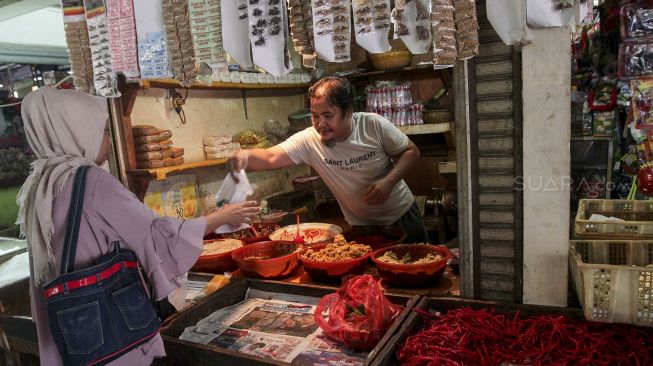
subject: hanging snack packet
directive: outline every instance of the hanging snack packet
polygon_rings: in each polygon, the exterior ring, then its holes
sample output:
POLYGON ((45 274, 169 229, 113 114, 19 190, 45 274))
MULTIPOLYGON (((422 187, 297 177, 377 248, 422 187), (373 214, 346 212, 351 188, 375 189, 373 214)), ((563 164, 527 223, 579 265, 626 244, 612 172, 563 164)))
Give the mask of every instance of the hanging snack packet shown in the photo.
POLYGON ((74 80, 74 83, 77 90, 93 94, 93 66, 89 43, 89 39, 83 0, 68 0, 62 2, 64 28, 74 80))
POLYGON ((391 47, 388 41, 388 36, 390 28, 390 4, 389 0, 354 0, 352 4, 354 21, 354 27, 356 43, 372 54, 383 53, 390 51, 391 47))
POLYGON ((350 10, 350 0, 312 0, 313 14, 313 31, 315 42, 315 50, 318 56, 323 59, 330 62, 350 62, 351 25, 350 10))
POLYGON ((412 54, 423 54, 428 52, 430 48, 432 39, 430 18, 431 8, 431 2, 428 0, 415 0, 411 1, 401 0, 395 1, 392 20, 395 27, 395 38, 400 38, 412 54))

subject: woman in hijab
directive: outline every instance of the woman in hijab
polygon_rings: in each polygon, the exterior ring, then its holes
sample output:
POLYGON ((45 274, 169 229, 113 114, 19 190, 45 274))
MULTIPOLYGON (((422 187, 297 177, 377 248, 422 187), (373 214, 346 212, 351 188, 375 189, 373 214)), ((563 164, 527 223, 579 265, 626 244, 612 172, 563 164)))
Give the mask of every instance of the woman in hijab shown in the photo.
MULTIPOLYGON (((62 254, 68 208, 71 200, 74 173, 79 166, 92 165, 88 172, 74 270, 90 267, 99 258, 113 250, 112 242, 119 241, 121 246, 135 252, 143 269, 148 276, 155 300, 163 299, 179 286, 175 279, 189 270, 201 254, 203 236, 224 224, 250 223, 252 217, 260 211, 255 201, 230 205, 200 218, 185 220, 158 216, 145 206, 115 178, 100 167, 107 159, 110 146, 107 124, 108 116, 106 99, 78 92, 44 87, 27 95, 22 106, 26 137, 37 158, 33 165, 33 170, 18 194, 19 214, 17 223, 27 240, 30 257, 30 282, 32 315, 37 327, 41 364, 50 366, 63 364, 49 329, 43 286, 57 277, 62 254)), ((155 357, 164 357, 165 353, 161 337, 157 334, 146 343, 113 361, 110 365, 137 365, 150 364, 155 357)))

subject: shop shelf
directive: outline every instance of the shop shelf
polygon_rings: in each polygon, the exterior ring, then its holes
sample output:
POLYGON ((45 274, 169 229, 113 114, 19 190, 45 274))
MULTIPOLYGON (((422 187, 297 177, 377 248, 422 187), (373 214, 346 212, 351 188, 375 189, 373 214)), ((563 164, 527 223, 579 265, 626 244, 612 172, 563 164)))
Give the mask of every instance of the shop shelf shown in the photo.
MULTIPOLYGON (((257 89, 286 89, 307 88, 311 85, 307 83, 279 84, 267 83, 242 83, 220 82, 213 82, 210 84, 197 83, 190 86, 190 89, 219 90, 229 89, 230 90, 257 89)), ((181 84, 176 79, 145 79, 140 81, 140 89, 159 88, 182 88, 181 84)))
POLYGON ((169 173, 189 170, 198 168, 216 166, 224 165, 228 159, 211 159, 195 162, 187 163, 179 165, 159 168, 143 169, 135 169, 131 170, 131 174, 149 174, 156 180, 165 180, 169 173))
POLYGON ((407 135, 433 134, 440 133, 451 132, 450 122, 443 122, 441 123, 414 125, 397 126, 401 131, 407 135))

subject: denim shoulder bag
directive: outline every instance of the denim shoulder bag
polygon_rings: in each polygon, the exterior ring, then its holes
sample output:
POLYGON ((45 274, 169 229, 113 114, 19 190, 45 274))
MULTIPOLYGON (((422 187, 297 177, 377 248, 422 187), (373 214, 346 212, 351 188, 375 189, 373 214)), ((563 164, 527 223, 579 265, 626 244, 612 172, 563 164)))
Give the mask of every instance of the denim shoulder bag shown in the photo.
POLYGON ((75 257, 85 190, 86 176, 89 166, 82 166, 75 172, 72 198, 67 217, 67 226, 59 276, 43 287, 50 329, 64 365, 103 365, 121 356, 155 336, 160 330, 160 321, 153 308, 141 277, 136 254, 132 250, 121 249, 118 242, 114 242, 115 250, 101 257, 96 265, 82 270, 74 271, 75 257))

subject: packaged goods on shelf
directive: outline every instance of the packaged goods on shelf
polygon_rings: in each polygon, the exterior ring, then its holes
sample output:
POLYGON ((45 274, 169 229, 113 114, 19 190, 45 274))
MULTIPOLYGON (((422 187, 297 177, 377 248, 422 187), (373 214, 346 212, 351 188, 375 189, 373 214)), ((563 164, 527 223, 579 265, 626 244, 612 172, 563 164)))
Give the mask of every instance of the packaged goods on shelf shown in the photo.
POLYGON ((137 144, 151 143, 164 141, 170 139, 172 136, 172 132, 169 130, 159 130, 158 133, 149 135, 140 135, 134 137, 134 142, 137 144))
POLYGON ((219 136, 216 135, 212 136, 205 136, 203 139, 203 144, 206 146, 213 146, 231 143, 232 141, 232 136, 226 135, 221 135, 219 136))
POLYGON ((423 124, 422 112, 423 110, 423 105, 419 103, 413 103, 412 95, 410 91, 410 82, 400 83, 379 81, 375 85, 367 87, 366 111, 379 114, 386 118, 396 125, 408 125, 423 124))
POLYGON ((205 145, 203 150, 207 153, 216 153, 229 150, 234 151, 240 148, 240 144, 235 142, 231 142, 229 143, 217 145, 205 145))

